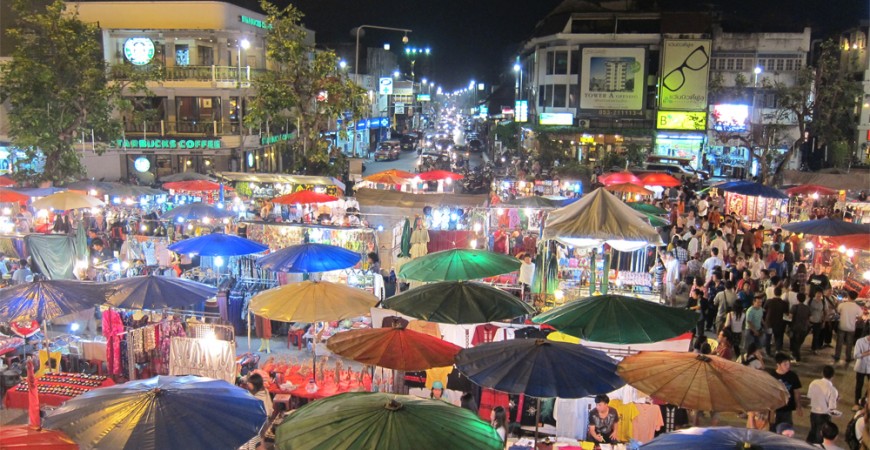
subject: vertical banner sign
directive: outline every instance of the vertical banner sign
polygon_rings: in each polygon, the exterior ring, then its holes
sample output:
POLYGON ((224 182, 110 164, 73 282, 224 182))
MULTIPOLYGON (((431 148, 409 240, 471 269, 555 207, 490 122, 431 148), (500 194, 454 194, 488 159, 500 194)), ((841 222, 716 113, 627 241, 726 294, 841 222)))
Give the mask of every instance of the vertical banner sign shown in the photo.
POLYGON ((659 105, 661 109, 683 111, 706 111, 707 105, 707 92, 711 45, 711 40, 677 40, 665 39, 663 46, 662 79, 659 85, 659 105))
POLYGON ((580 82, 580 108, 587 110, 643 110, 644 104, 646 77, 644 48, 583 48, 582 67, 580 82))

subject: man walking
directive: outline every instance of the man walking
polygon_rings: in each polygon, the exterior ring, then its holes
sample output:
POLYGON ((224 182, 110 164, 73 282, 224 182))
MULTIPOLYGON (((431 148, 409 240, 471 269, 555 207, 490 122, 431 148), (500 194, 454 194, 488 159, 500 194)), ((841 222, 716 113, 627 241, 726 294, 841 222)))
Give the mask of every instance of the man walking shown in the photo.
POLYGON ((789 314, 789 306, 787 302, 781 298, 782 294, 782 287, 776 287, 774 293, 774 298, 768 299, 765 305, 765 323, 768 328, 772 330, 773 339, 775 342, 775 349, 777 352, 782 351, 784 344, 784 334, 787 323, 784 317, 789 314))
POLYGON ((665 299, 668 305, 674 306, 674 295, 676 288, 680 281, 680 264, 673 252, 670 251, 666 253, 665 271, 666 269, 665 278, 665 299))
POLYGON ((812 381, 809 386, 807 396, 810 400, 811 413, 810 414, 810 430, 806 440, 809 444, 822 444, 821 428, 824 424, 830 422, 831 418, 831 411, 836 409, 838 398, 838 392, 831 381, 834 375, 834 367, 827 365, 823 367, 822 373, 823 377, 812 381))
POLYGON ((863 308, 854 301, 857 297, 857 293, 853 291, 849 291, 848 298, 838 305, 836 310, 839 315, 839 319, 837 337, 835 348, 834 360, 835 364, 840 364, 840 359, 841 351, 845 345, 846 364, 850 363, 853 355, 853 350, 856 322, 863 314, 863 308))
POLYGON ((801 348, 810 329, 810 321, 811 311, 809 306, 805 304, 806 298, 804 293, 797 294, 797 303, 790 308, 791 321, 790 328, 791 332, 790 339, 790 345, 792 354, 796 365, 801 361, 801 348))
POLYGON ((802 385, 798 376, 795 372, 791 371, 790 361, 790 357, 784 353, 778 352, 775 356, 776 368, 769 373, 782 383, 789 394, 789 398, 788 403, 775 411, 775 416, 774 420, 770 425, 770 431, 775 432, 776 426, 782 423, 794 424, 793 419, 793 412, 797 411, 799 415, 802 415, 802 408, 800 400, 801 396, 800 391, 802 385))
POLYGON ((852 409, 856 411, 859 409, 859 400, 864 397, 863 389, 866 376, 870 376, 870 334, 858 340, 855 344, 854 351, 855 364, 854 369, 856 373, 855 392, 855 405, 852 409))

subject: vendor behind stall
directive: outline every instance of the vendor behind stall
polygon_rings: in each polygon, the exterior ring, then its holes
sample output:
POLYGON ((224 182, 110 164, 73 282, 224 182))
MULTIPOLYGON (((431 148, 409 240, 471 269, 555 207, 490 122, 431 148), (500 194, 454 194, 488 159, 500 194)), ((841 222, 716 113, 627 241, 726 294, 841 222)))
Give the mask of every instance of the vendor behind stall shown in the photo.
POLYGON ((595 397, 595 409, 590 411, 589 418, 587 440, 598 444, 607 443, 609 444, 616 443, 617 429, 617 424, 620 420, 616 410, 609 406, 609 396, 601 394, 595 397))

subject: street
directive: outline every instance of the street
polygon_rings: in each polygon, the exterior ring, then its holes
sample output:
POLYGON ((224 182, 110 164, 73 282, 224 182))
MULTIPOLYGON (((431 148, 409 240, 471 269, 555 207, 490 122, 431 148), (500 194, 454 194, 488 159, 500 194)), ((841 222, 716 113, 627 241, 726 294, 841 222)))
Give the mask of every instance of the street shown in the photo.
MULTIPOLYGON (((374 174, 385 170, 394 169, 402 170, 410 172, 416 172, 417 164, 419 160, 419 156, 416 151, 402 151, 399 160, 393 161, 382 161, 376 162, 369 160, 365 161, 366 169, 362 176, 374 174)), ((475 167, 479 165, 483 162, 482 153, 471 153, 469 161, 471 167, 475 167)), ((459 132, 455 137, 454 141, 456 145, 465 145, 465 140, 464 133, 459 132)))

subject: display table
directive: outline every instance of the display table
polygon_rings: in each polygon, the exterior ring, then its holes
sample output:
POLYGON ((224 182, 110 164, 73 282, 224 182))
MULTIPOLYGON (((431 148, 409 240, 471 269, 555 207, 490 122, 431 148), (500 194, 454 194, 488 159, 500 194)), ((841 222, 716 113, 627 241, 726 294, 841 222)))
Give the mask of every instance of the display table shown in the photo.
POLYGON ((318 381, 318 389, 314 392, 310 392, 306 389, 311 378, 310 374, 303 375, 299 373, 300 366, 276 368, 285 370, 277 370, 267 365, 263 368, 269 372, 280 372, 284 374, 284 380, 282 384, 271 383, 268 387, 269 392, 275 395, 288 395, 298 398, 303 398, 311 400, 324 398, 343 393, 354 391, 371 392, 371 378, 369 374, 364 374, 361 381, 355 376, 348 376, 347 372, 342 373, 342 378, 337 384, 335 380, 334 371, 326 371, 324 380, 318 381), (293 385, 293 389, 281 388, 288 385, 293 385))
MULTIPOLYGON (((59 406, 69 399, 88 391, 102 387, 111 386, 115 384, 113 380, 105 377, 71 373, 50 373, 37 378, 37 386, 40 393, 39 397, 41 405, 59 406)), ((28 405, 28 394, 26 382, 23 382, 6 393, 4 404, 6 408, 27 409, 28 405)))

